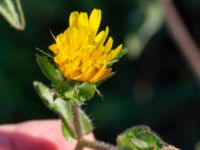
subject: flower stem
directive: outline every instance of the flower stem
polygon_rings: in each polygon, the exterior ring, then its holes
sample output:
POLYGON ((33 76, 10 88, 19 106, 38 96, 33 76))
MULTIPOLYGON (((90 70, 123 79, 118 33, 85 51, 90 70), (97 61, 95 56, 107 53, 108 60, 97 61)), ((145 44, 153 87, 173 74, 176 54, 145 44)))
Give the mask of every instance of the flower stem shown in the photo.
POLYGON ((83 138, 82 128, 81 125, 79 113, 78 110, 79 112, 79 105, 77 104, 73 104, 75 105, 72 105, 73 119, 76 132, 77 138, 78 140, 82 140, 83 138))

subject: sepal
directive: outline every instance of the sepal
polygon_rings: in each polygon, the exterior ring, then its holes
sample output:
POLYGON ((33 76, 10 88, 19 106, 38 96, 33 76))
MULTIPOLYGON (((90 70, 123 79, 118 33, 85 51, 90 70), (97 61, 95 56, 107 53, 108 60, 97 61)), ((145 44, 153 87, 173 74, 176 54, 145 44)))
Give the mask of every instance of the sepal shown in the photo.
POLYGON ((96 85, 91 83, 85 82, 81 83, 75 83, 73 87, 70 89, 65 91, 64 93, 64 97, 70 101, 72 103, 81 104, 85 102, 85 101, 90 99, 94 96, 97 91, 97 93, 99 92, 96 87, 96 85))

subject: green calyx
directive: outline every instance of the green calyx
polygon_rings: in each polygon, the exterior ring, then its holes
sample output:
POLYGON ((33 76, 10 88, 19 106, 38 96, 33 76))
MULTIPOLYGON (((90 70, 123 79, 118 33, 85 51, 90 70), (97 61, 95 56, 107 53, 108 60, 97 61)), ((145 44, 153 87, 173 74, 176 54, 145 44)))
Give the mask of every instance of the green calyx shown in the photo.
POLYGON ((89 82, 86 82, 82 83, 78 83, 74 85, 71 89, 66 91, 65 93, 64 91, 64 97, 70 101, 71 103, 75 103, 79 104, 83 103, 87 100, 91 99, 95 94, 97 91, 98 93, 98 91, 95 84, 87 83, 89 82))

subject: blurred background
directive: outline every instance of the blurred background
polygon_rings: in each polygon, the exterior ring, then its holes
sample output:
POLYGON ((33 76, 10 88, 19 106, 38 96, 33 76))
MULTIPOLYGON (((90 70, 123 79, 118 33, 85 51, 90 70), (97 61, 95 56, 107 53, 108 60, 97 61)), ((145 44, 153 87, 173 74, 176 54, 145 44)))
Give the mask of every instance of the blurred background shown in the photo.
MULTIPOLYGON (((115 143, 116 136, 127 128, 136 125, 145 124, 149 126, 166 141, 185 150, 195 149, 195 145, 200 141, 200 89, 198 81, 187 61, 172 38, 164 20, 162 12, 156 2, 152 0, 73 0, 30 0, 28 1, 22 0, 26 21, 26 29, 22 32, 17 31, 10 27, 8 23, 1 16, 0 21, 0 124, 11 123, 15 123, 28 120, 39 119, 56 118, 57 116, 46 108, 37 95, 32 85, 33 80, 39 80, 49 84, 49 81, 45 79, 36 63, 35 58, 36 47, 44 50, 48 50, 48 46, 54 41, 50 33, 50 29, 56 35, 65 30, 68 25, 68 17, 71 11, 77 10, 90 12, 94 8, 98 8, 102 9, 103 15, 101 27, 100 29, 104 29, 107 25, 110 27, 110 35, 114 36, 114 47, 123 42, 125 46, 129 48, 129 53, 118 63, 113 67, 117 74, 102 84, 99 89, 104 96, 103 98, 97 97, 87 103, 84 108, 95 124, 95 134, 97 138, 108 142, 115 143)), ((176 7, 197 44, 200 43, 200 0, 174 0, 176 7)))

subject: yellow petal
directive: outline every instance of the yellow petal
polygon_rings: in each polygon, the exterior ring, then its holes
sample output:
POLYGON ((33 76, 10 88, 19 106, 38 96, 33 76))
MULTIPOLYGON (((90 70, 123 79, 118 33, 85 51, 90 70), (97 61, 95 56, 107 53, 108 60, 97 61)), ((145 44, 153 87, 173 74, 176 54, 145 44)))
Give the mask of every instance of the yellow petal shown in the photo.
POLYGON ((67 46, 67 42, 68 42, 66 39, 66 38, 65 34, 62 33, 60 34, 56 37, 56 42, 58 49, 61 49, 62 50, 64 46, 65 48, 67 46))
POLYGON ((122 44, 120 44, 116 49, 111 51, 109 55, 109 60, 111 60, 115 58, 121 50, 122 48, 122 44))
POLYGON ((107 37, 109 32, 109 28, 107 26, 105 31, 101 31, 96 37, 95 40, 100 46, 100 44, 104 44, 105 41, 107 37))
POLYGON ((57 54, 59 50, 60 49, 58 49, 56 44, 53 44, 49 46, 49 49, 55 54, 57 54))
POLYGON ((92 77, 90 81, 92 82, 96 82, 99 77, 100 77, 105 73, 107 64, 105 64, 100 68, 99 68, 98 72, 92 77))
POLYGON ((88 82, 95 83, 107 77, 111 73, 112 68, 106 68, 109 61, 116 57, 122 48, 122 45, 119 45, 116 49, 112 50, 113 42, 112 36, 107 39, 109 31, 108 27, 103 31, 98 34, 97 33, 101 20, 101 10, 95 8, 91 13, 89 19, 87 13, 83 12, 80 13, 76 12, 72 12, 69 18, 69 27, 62 33, 56 36, 56 43, 49 46, 49 49, 55 54, 54 59, 55 62, 58 66, 60 70, 68 80, 71 80, 83 82, 88 82), (108 41, 105 43, 106 39, 108 41))
POLYGON ((97 32, 100 25, 101 19, 101 10, 97 9, 94 9, 91 14, 89 18, 89 28, 94 32, 95 36, 97 32))
POLYGON ((106 44, 104 49, 105 53, 109 53, 109 52, 111 49, 113 44, 113 40, 112 37, 109 37, 109 38, 106 44))
POLYGON ((74 11, 76 12, 72 12, 70 15, 69 20, 69 26, 77 26, 78 25, 78 21, 79 15, 78 11, 74 11))
POLYGON ((64 51, 60 51, 60 53, 54 57, 55 62, 59 64, 65 62, 65 61, 67 58, 67 56, 62 54, 64 53, 64 51))
POLYGON ((88 17, 87 13, 80 13, 79 19, 78 22, 78 26, 81 27, 88 27, 88 17))
POLYGON ((78 79, 82 81, 87 81, 85 82, 90 81, 91 77, 92 79, 97 72, 99 70, 96 68, 91 68, 93 67, 90 68, 85 72, 82 74, 81 78, 78 79))
POLYGON ((72 27, 68 28, 66 35, 67 34, 66 36, 70 38, 68 38, 69 44, 69 50, 74 51, 72 50, 77 50, 79 46, 79 32, 76 28, 72 27))
POLYGON ((97 78, 95 82, 101 81, 102 80, 106 78, 110 73, 112 69, 110 68, 111 69, 106 69, 102 75, 97 78))
POLYGON ((81 77, 82 73, 81 70, 77 70, 75 71, 70 73, 70 77, 74 80, 76 80, 81 77))

